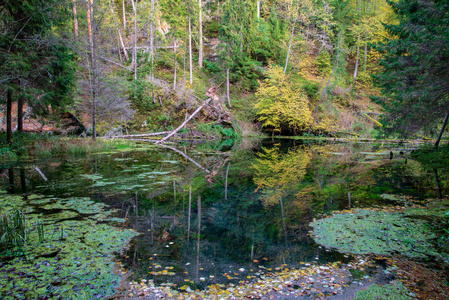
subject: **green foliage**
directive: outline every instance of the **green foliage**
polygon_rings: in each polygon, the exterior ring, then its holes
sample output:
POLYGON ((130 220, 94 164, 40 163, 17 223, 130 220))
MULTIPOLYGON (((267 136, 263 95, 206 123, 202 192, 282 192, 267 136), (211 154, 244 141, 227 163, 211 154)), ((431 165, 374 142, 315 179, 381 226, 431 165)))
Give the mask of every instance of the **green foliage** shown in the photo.
POLYGON ((256 114, 261 122, 263 127, 269 127, 276 131, 289 130, 294 132, 305 129, 310 125, 311 119, 311 112, 309 108, 309 104, 306 97, 301 93, 292 89, 288 80, 287 76, 283 74, 282 68, 278 66, 269 66, 266 72, 267 78, 265 82, 261 84, 256 94, 257 103, 255 105, 256 114))
POLYGON ((54 108, 66 105, 71 101, 70 93, 73 87, 75 67, 74 62, 74 54, 68 47, 64 46, 57 34, 56 28, 64 26, 69 17, 69 11, 56 0, 48 1, 31 0, 31 1, 9 1, 0 3, 0 18, 5 21, 1 23, 0 46, 0 63, 2 70, 0 77, 0 87, 4 88, 8 87, 14 91, 13 96, 16 100, 19 97, 26 100, 30 105, 34 106, 34 113, 47 113, 49 104, 54 108))
POLYGON ((332 70, 331 61, 330 56, 328 51, 322 48, 318 56, 317 57, 315 62, 320 75, 329 76, 329 75, 332 70))
POLYGON ((151 84, 146 81, 147 80, 142 80, 138 79, 133 81, 130 88, 130 97, 132 101, 133 105, 141 111, 146 111, 151 110, 154 106, 153 99, 153 95, 155 87, 151 84))
POLYGON ((449 21, 449 5, 448 1, 414 0, 402 0, 398 2, 387 1, 398 16, 400 21, 397 25, 392 24, 384 26, 391 35, 391 39, 377 45, 376 49, 381 52, 382 56, 381 62, 382 70, 380 74, 374 76, 376 84, 381 88, 384 96, 378 97, 373 97, 378 103, 382 105, 387 113, 384 120, 389 127, 399 131, 404 134, 415 132, 424 127, 438 124, 448 111, 449 99, 448 95, 449 85, 449 67, 447 63, 447 57, 449 57, 449 29, 447 25, 449 21))
POLYGON ((17 209, 4 214, 0 214, 0 253, 6 250, 17 248, 21 249, 27 241, 27 229, 25 221, 25 216, 23 212, 17 209))

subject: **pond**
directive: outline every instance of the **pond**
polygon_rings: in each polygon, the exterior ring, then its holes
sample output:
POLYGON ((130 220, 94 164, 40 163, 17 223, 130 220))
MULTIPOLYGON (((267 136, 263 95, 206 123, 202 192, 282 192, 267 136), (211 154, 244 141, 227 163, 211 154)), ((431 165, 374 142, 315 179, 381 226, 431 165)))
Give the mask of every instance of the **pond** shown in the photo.
MULTIPOLYGON (((99 154, 87 157, 63 157, 1 165, 1 186, 8 194, 25 195, 30 197, 15 196, 29 216, 38 213, 47 216, 58 213, 52 224, 90 218, 98 221, 84 224, 95 228, 113 222, 115 227, 132 229, 140 234, 131 239, 130 247, 121 252, 114 247, 115 258, 130 274, 128 279, 139 282, 143 279, 152 280, 158 285, 170 285, 176 289, 187 290, 203 289, 212 284, 227 284, 256 279, 268 273, 285 268, 299 268, 305 264, 350 261, 351 255, 318 245, 310 235, 310 222, 336 211, 358 208, 413 206, 431 199, 442 199, 449 193, 449 169, 431 169, 409 158, 408 152, 415 146, 408 144, 385 144, 321 142, 306 140, 270 139, 259 141, 241 141, 237 143, 157 146, 144 144, 133 150, 99 154), (47 210, 32 200, 63 199, 47 210), (105 217, 93 217, 95 205, 107 211, 116 210, 105 217), (76 207, 67 204, 66 199, 76 199, 76 207)), ((121 236, 123 243, 128 240, 121 236)))

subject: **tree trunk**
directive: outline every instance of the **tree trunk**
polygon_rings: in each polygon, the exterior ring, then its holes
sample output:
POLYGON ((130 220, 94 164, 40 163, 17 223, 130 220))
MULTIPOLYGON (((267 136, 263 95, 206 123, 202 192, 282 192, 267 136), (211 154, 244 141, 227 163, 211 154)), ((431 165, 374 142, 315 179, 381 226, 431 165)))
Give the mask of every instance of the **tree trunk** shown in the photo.
POLYGON ((438 147, 443 134, 446 126, 448 122, 449 116, 449 112, 447 113, 446 113, 444 121, 437 139, 434 146, 436 148, 438 147))
POLYGON ((367 41, 366 34, 364 40, 365 40, 364 49, 364 71, 366 77, 367 67, 367 41))
POLYGON ((188 24, 189 36, 189 65, 190 85, 194 84, 193 83, 193 71, 192 54, 192 37, 191 26, 191 22, 190 13, 189 16, 188 24))
POLYGON ((192 189, 190 184, 189 189, 189 194, 188 211, 188 216, 187 233, 187 238, 189 242, 190 233, 191 219, 191 207, 192 193, 192 189))
POLYGON ((295 24, 296 24, 296 20, 295 20, 292 27, 291 36, 290 40, 287 54, 286 61, 284 69, 284 74, 286 74, 287 69, 288 65, 289 57, 291 49, 292 42, 294 34, 295 24))
POLYGON ((150 30, 150 54, 151 66, 151 70, 150 77, 152 81, 154 78, 154 57, 155 53, 154 48, 154 0, 151 0, 151 11, 150 30))
POLYGON ((174 27, 174 76, 173 85, 173 89, 176 90, 177 78, 177 68, 176 51, 176 24, 174 27))
POLYGON ((126 27, 127 23, 126 18, 126 14, 125 1, 127 0, 122 0, 122 5, 123 21, 123 25, 125 36, 126 34, 126 27))
POLYGON ((259 21, 260 17, 260 1, 257 1, 257 18, 259 21))
POLYGON ((202 19, 202 2, 203 1, 199 0, 199 59, 198 57, 199 68, 201 69, 203 65, 203 38, 202 19))
POLYGON ((94 141, 96 138, 96 117, 97 101, 96 103, 97 97, 97 72, 95 46, 95 39, 94 35, 95 35, 93 23, 95 19, 94 11, 94 7, 93 0, 89 0, 87 4, 87 21, 89 38, 90 50, 90 58, 91 70, 90 74, 91 78, 90 82, 91 84, 91 89, 92 111, 92 137, 94 141))
POLYGON ((134 3, 134 0, 132 0, 133 11, 134 15, 134 42, 133 57, 134 75, 134 80, 137 80, 137 37, 137 7, 136 9, 137 4, 137 0, 134 3))
POLYGON ((6 117, 6 124, 7 130, 6 128, 7 134, 7 143, 10 144, 12 143, 12 90, 10 89, 8 89, 7 94, 7 98, 6 117))
POLYGON ((225 181, 225 200, 227 200, 228 184, 228 176, 230 164, 230 162, 228 162, 226 170, 225 181))
MULTIPOLYGON (((360 31, 358 32, 357 47, 356 62, 355 66, 354 75, 353 74, 354 81, 356 80, 358 71, 359 58, 360 42, 360 31)), ((361 22, 361 0, 358 1, 359 19, 359 26, 361 22)))
POLYGON ((229 108, 232 108, 230 100, 230 88, 229 71, 229 66, 227 66, 226 69, 226 81, 227 95, 226 93, 227 97, 227 100, 229 108))
POLYGON ((21 96, 18 100, 17 117, 17 129, 19 132, 23 132, 23 107, 24 101, 22 97, 21 96))
MULTIPOLYGON (((117 25, 116 27, 118 32, 119 38, 119 42, 121 47, 122 47, 124 55, 126 60, 129 60, 129 58, 127 50, 124 44, 124 42, 121 33, 120 27, 117 25)), ((115 4, 111 3, 111 12, 114 18, 115 18, 114 5, 115 4)))
POLYGON ((79 40, 78 39, 78 24, 77 15, 76 4, 76 0, 72 0, 73 6, 74 25, 74 29, 75 41, 79 40))

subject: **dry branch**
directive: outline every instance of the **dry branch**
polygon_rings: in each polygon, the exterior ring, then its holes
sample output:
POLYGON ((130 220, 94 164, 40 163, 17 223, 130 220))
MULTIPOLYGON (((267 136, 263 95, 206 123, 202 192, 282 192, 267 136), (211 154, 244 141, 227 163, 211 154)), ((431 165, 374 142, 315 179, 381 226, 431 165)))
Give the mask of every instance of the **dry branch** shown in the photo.
POLYGON ((165 137, 156 143, 159 144, 163 143, 169 138, 175 134, 189 122, 200 110, 212 100, 212 98, 208 98, 205 102, 201 103, 203 104, 197 108, 181 125, 165 137))

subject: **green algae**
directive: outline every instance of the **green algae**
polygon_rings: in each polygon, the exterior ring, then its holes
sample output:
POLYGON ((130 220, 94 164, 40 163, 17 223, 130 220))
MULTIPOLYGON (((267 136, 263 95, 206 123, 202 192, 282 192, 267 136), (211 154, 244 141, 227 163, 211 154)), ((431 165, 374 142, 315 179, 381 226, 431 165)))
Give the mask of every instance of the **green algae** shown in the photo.
MULTIPOLYGON (((110 218, 111 211, 105 211, 104 204, 92 202, 87 198, 74 198, 66 199, 52 198, 40 203, 34 203, 42 213, 36 214, 27 214, 28 229, 27 242, 23 249, 24 256, 16 257, 4 257, 0 262, 0 299, 33 299, 41 297, 64 299, 88 299, 109 297, 114 294, 121 281, 121 276, 115 270, 114 253, 119 253, 136 233, 130 230, 120 230, 104 222, 108 218, 115 223, 124 221, 124 219, 110 218), (37 222, 43 222, 43 242, 37 232, 37 222), (96 220, 102 220, 101 224, 96 220)), ((0 206, 10 205, 5 209, 23 209, 26 204, 26 200, 21 200, 17 197, 0 193, 0 206)), ((40 196, 32 199, 45 199, 40 196)))
POLYGON ((449 257, 448 253, 442 253, 435 248, 433 241, 438 236, 429 228, 427 220, 415 217, 425 212, 430 213, 430 209, 412 209, 399 212, 388 212, 360 209, 347 213, 336 213, 331 217, 315 221, 311 225, 314 229, 313 234, 316 242, 327 247, 336 248, 341 252, 359 254, 400 254, 412 257, 424 258, 432 256, 447 260, 449 257))
POLYGON ((409 300, 414 299, 410 296, 412 295, 404 285, 397 281, 395 281, 390 284, 380 285, 376 284, 372 285, 365 290, 360 291, 356 292, 355 300, 371 300, 375 299, 379 300, 383 299, 388 300, 392 299, 399 300, 409 300))

